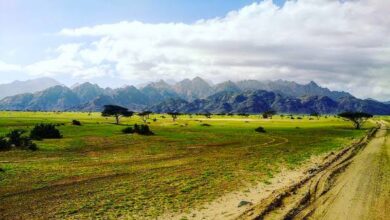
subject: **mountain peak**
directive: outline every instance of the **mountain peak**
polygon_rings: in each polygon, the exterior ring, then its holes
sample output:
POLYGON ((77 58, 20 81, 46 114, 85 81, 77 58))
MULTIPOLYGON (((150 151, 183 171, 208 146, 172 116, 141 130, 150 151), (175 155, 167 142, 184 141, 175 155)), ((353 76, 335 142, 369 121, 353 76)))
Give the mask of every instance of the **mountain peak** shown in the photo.
POLYGON ((144 87, 153 87, 159 89, 170 89, 171 87, 168 83, 163 80, 158 80, 160 81, 150 83, 146 86, 144 87))
POLYGON ((316 82, 312 81, 311 81, 306 85, 316 87, 320 87, 319 86, 316 82))
POLYGON ((199 81, 206 82, 204 79, 198 76, 194 78, 193 77, 192 81, 199 81))

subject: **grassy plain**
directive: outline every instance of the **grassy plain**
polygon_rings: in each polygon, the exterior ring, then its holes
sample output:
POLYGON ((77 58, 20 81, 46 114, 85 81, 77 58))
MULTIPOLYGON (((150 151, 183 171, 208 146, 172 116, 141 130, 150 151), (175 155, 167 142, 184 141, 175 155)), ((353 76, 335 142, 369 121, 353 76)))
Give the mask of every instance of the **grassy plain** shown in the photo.
MULTIPOLYGON (((262 119, 254 115, 247 118, 238 116, 214 116, 210 119, 200 116, 182 116, 175 122, 167 115, 151 115, 158 121, 148 120, 155 136, 128 135, 120 133, 124 126, 136 123, 141 124, 141 120, 136 116, 129 118, 122 118, 121 125, 113 125, 114 119, 101 117, 99 113, 62 113, 0 112, 0 136, 15 128, 30 129, 37 123, 65 123, 59 127, 64 137, 63 139, 37 141, 39 150, 35 152, 18 150, 0 152, 0 166, 4 171, 0 172, 0 218, 9 219, 22 218, 26 219, 37 218, 121 218, 131 219, 154 218, 166 212, 183 212, 217 198, 225 193, 241 189, 251 183, 266 182, 283 168, 294 168, 312 156, 336 150, 348 145, 364 135, 365 130, 354 130, 349 123, 332 116, 311 120, 306 115, 302 120, 276 117, 272 119, 262 119), (253 130, 259 126, 263 126, 267 133, 257 133, 253 130), (83 126, 70 125, 72 119, 80 120, 83 126), (205 122, 211 126, 202 126, 205 122)), ((370 122, 364 128, 374 126, 370 122)))

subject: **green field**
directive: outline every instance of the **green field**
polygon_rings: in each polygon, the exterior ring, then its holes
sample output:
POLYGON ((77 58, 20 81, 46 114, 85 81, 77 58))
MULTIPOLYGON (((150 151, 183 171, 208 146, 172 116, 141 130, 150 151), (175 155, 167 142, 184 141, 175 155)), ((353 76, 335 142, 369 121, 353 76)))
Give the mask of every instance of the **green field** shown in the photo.
POLYGON ((368 127, 372 127, 373 123, 367 123, 364 130, 354 130, 349 123, 332 116, 311 120, 305 115, 302 120, 276 117, 272 119, 262 119, 254 115, 248 118, 237 116, 214 116, 210 119, 200 116, 182 116, 175 122, 167 115, 152 115, 157 121, 149 120, 150 126, 155 135, 149 136, 122 134, 121 130, 127 125, 141 124, 141 120, 136 116, 130 118, 122 118, 121 125, 113 125, 114 119, 101 117, 99 113, 50 113, 0 112, 0 137, 15 128, 30 129, 37 123, 65 123, 59 127, 64 137, 58 140, 36 141, 39 151, 12 150, 0 152, 0 166, 4 171, 0 172, 0 218, 10 219, 21 218, 27 219, 36 218, 115 218, 122 217, 128 219, 152 218, 167 212, 183 212, 217 198, 228 192, 239 190, 251 183, 266 182, 283 168, 294 168, 312 156, 321 154, 339 149, 352 143, 364 135, 368 127), (259 126, 263 126, 267 133, 257 133, 253 130, 259 126), (80 120, 83 126, 70 125, 72 119, 80 120), (202 126, 205 122, 211 126, 202 126))

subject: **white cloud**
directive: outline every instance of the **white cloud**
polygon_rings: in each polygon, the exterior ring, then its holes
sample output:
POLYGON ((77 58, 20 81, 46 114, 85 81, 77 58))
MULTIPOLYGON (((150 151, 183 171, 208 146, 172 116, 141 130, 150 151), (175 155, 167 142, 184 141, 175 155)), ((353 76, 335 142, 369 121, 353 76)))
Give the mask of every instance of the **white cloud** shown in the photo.
POLYGON ((75 78, 84 79, 92 79, 97 77, 101 77, 107 75, 111 72, 109 65, 105 64, 90 65, 79 55, 81 51, 82 44, 66 44, 59 46, 54 52, 59 55, 57 57, 44 60, 27 66, 23 69, 30 74, 36 76, 54 76, 67 74, 75 78))
POLYGON ((215 81, 246 79, 284 79, 305 82, 313 80, 334 89, 347 90, 360 97, 371 97, 390 100, 390 20, 388 16, 390 9, 390 1, 378 0, 358 0, 352 1, 324 0, 307 0, 287 1, 282 9, 270 1, 266 0, 229 13, 225 17, 198 21, 192 24, 172 23, 149 24, 136 21, 61 30, 58 34, 72 38, 83 44, 69 44, 60 46, 57 51, 57 56, 31 65, 26 68, 30 73, 49 75, 66 74, 84 79, 113 75, 137 84, 162 78, 174 78, 178 79, 199 76, 215 81))
POLYGON ((18 71, 19 71, 23 68, 21 66, 13 64, 9 64, 5 62, 0 60, 0 72, 18 71))

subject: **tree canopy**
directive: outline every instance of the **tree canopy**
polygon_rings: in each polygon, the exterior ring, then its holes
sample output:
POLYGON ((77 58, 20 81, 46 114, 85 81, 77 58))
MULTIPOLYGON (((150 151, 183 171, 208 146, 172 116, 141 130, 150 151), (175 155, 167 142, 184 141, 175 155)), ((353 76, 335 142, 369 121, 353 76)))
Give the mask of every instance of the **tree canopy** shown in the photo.
POLYGON ((176 120, 180 114, 179 112, 168 112, 167 114, 171 116, 173 120, 173 121, 177 121, 176 120))
POLYGON ((276 114, 277 112, 275 110, 271 109, 269 110, 268 110, 262 113, 262 116, 265 120, 267 118, 271 118, 272 120, 272 116, 276 114))
POLYGON ((126 108, 120 106, 114 105, 106 105, 105 104, 104 109, 102 112, 102 116, 107 117, 111 117, 111 116, 115 117, 116 121, 116 124, 119 124, 120 117, 129 117, 133 116, 134 112, 130 111, 126 108))
POLYGON ((362 112, 345 112, 338 114, 338 116, 350 121, 355 125, 353 126, 357 129, 360 129, 364 122, 368 119, 373 117, 373 115, 368 113, 362 112))

